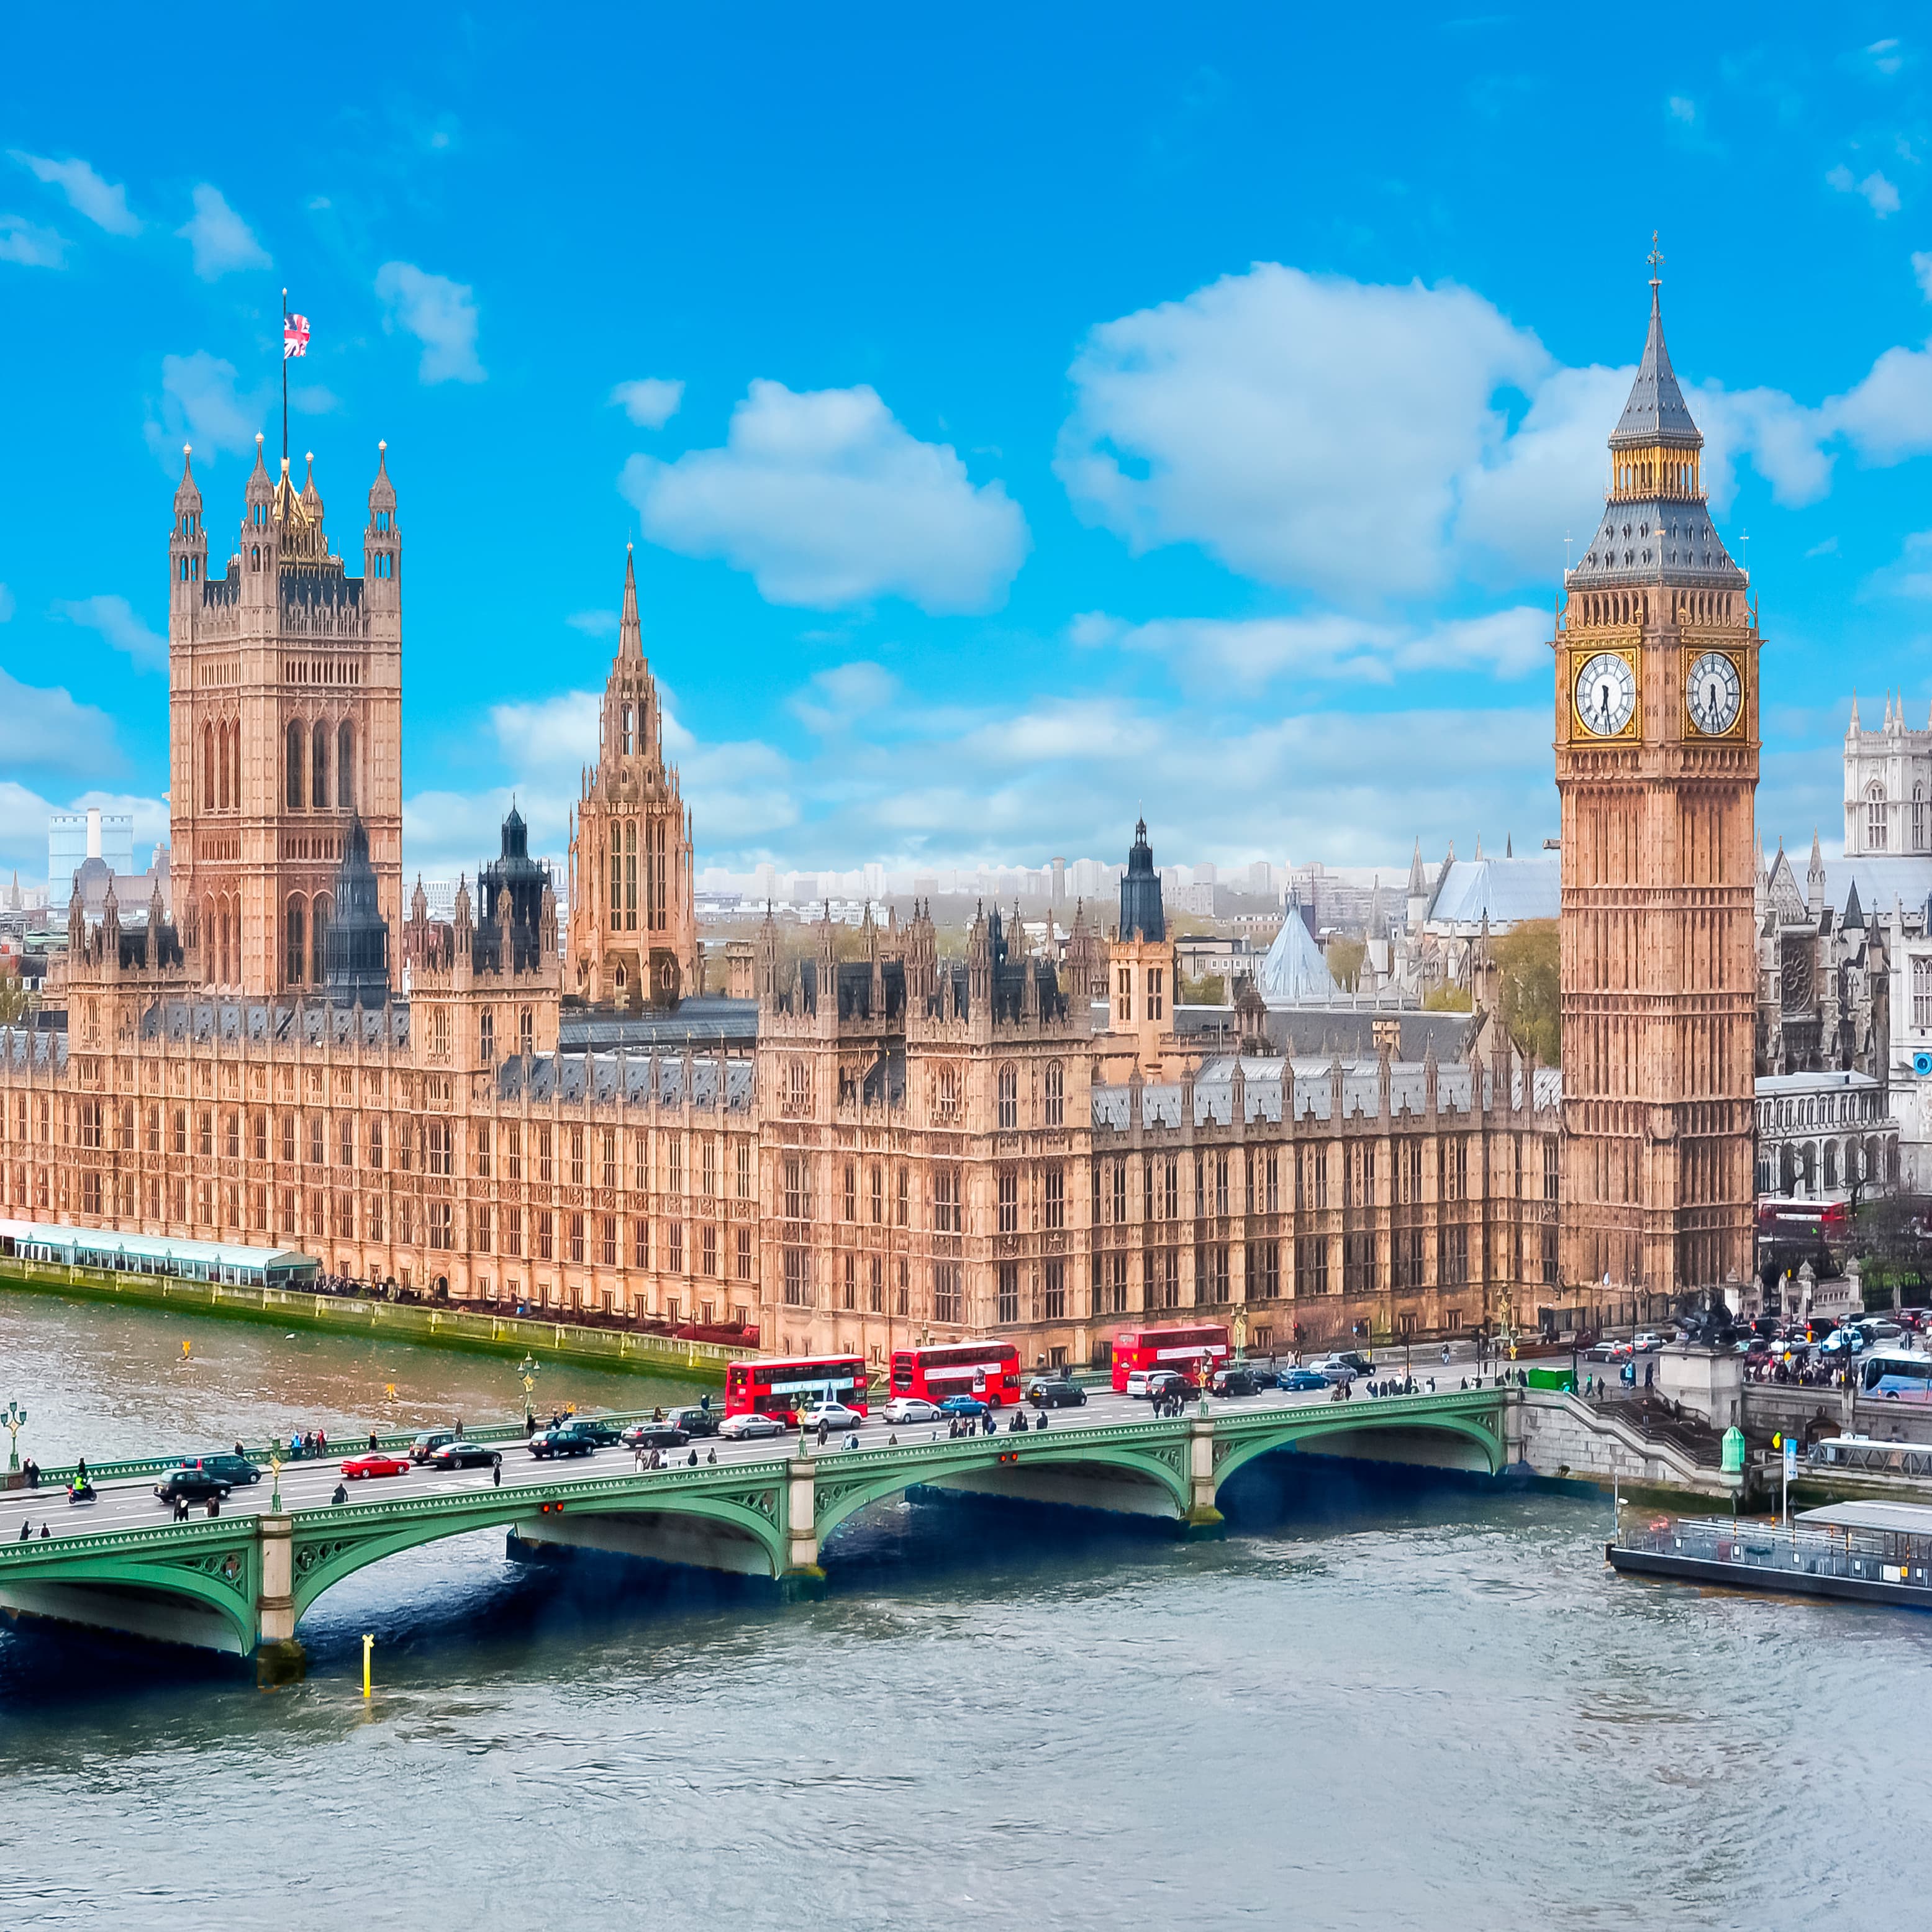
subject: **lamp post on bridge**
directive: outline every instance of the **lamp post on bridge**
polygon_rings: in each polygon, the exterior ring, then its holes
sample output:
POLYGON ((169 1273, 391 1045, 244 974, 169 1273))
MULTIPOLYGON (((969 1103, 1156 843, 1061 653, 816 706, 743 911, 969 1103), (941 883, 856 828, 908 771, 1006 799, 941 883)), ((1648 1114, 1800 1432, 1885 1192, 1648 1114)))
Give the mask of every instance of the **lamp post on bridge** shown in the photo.
POLYGON ((534 1424, 534 1412, 532 1402, 536 1376, 540 1366, 527 1352, 518 1371, 523 1390, 526 1435, 530 1433, 534 1424))
POLYGON ((27 1412, 15 1401, 9 1400, 4 1418, 10 1431, 10 1473, 17 1473, 21 1468, 17 1449, 17 1438, 20 1430, 28 1420, 27 1412))

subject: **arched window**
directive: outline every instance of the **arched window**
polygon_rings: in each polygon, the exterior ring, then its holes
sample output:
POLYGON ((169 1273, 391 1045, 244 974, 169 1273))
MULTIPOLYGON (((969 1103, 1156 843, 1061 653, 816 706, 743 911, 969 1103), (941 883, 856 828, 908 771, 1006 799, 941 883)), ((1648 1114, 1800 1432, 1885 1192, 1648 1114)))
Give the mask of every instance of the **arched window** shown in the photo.
POLYGON ((1867 788, 1867 850, 1875 852, 1885 850, 1887 848, 1886 798, 1883 784, 1874 780, 1867 788))
POLYGON ((328 802, 328 754, 329 734, 326 724, 318 720, 314 728, 310 803, 314 808, 324 808, 328 802))
POLYGON ((621 746, 622 754, 628 757, 634 753, 634 708, 628 702, 622 706, 621 746))
POLYGON ((1045 1085, 1046 1125, 1050 1128, 1060 1127, 1064 1123, 1064 1070, 1063 1063, 1055 1060, 1049 1062, 1046 1070, 1045 1085))
POLYGON ((286 978, 290 985, 298 986, 304 983, 308 956, 306 943, 307 926, 304 904, 300 896, 291 896, 287 904, 286 915, 286 978))
POLYGON ((231 771, 230 796, 234 808, 239 810, 242 806, 241 760, 239 746, 239 724, 237 720, 230 724, 228 736, 228 746, 231 771))
POLYGON ((518 1053, 528 1056, 534 1052, 533 1010, 526 1006, 520 1010, 518 1020, 518 1053))
POLYGON ((314 899, 311 920, 311 982, 319 986, 324 983, 326 976, 325 946, 326 932, 331 912, 330 900, 326 895, 319 895, 314 899))
POLYGON ((1924 784, 1918 782, 1914 784, 1912 797, 1912 845, 1915 850, 1922 850, 1928 842, 1924 784))
POLYGON ((354 778, 354 732, 352 723, 346 718, 339 724, 337 733, 336 782, 336 800, 338 808, 346 811, 355 808, 357 802, 357 789, 354 778))
POLYGON ((626 930, 637 930, 637 827, 635 821, 627 821, 624 827, 625 860, 625 915, 623 923, 626 930))
POLYGON ((292 721, 288 724, 286 736, 286 804, 289 808, 298 809, 302 806, 304 791, 303 776, 305 759, 305 735, 300 722, 292 721))
POLYGON ((217 787, 215 764, 216 754, 213 725, 204 724, 202 806, 206 810, 215 809, 217 800, 217 787))
POLYGON ((1004 1064, 998 1070, 997 1126, 1000 1130, 1011 1130, 1017 1127, 1017 1070, 1012 1064, 1004 1064))
POLYGON ((226 811, 237 802, 231 787, 233 728, 224 723, 218 730, 216 739, 218 770, 219 808, 226 811))

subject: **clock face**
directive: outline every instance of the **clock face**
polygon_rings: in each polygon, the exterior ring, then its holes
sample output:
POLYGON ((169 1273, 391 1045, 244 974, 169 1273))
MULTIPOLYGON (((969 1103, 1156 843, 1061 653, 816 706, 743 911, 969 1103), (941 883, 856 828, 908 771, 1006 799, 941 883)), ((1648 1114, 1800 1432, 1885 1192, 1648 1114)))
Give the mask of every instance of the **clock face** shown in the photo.
POLYGON ((1742 684, 1738 670, 1731 659, 1721 652, 1708 651, 1700 656, 1691 666, 1687 678, 1685 694, 1688 712, 1696 730, 1706 735, 1720 736, 1732 729, 1738 718, 1742 706, 1742 684))
POLYGON ((1574 694, 1576 716, 1586 732, 1600 737, 1615 736, 1624 730, 1634 714, 1636 696, 1636 676, 1628 661, 1619 653, 1605 652, 1592 657, 1577 674, 1574 694))

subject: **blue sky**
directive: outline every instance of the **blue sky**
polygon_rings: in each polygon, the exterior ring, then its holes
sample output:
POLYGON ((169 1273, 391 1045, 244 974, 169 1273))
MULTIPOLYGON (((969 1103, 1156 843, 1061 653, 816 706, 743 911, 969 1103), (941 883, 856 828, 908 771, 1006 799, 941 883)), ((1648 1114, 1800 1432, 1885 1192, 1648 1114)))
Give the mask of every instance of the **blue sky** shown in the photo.
POLYGON ((218 544, 234 520, 256 429, 277 440, 280 290, 311 320, 290 443, 314 452, 332 536, 355 559, 377 438, 387 438, 404 538, 407 865, 434 874, 474 865, 513 786, 553 852, 593 737, 628 539, 704 862, 970 863, 1118 850, 1144 809, 1162 858, 1404 865, 1411 842, 1534 841, 1555 830, 1548 633, 1569 533, 1592 528, 1610 429, 1642 341, 1651 231, 1661 230, 1670 346, 1711 447, 1718 521, 1754 574, 1766 637, 1764 839, 1832 838, 1849 691, 1902 688, 1922 724, 1932 577, 1932 129, 1922 16, 1904 9, 1676 9, 1668 28, 1546 10, 1445 20, 1415 10, 1106 7, 472 9, 464 16, 269 10, 186 32, 149 8, 10 20, 0 36, 0 862, 40 876, 48 805, 132 800, 143 839, 166 824, 165 555, 171 485, 190 440, 218 544))

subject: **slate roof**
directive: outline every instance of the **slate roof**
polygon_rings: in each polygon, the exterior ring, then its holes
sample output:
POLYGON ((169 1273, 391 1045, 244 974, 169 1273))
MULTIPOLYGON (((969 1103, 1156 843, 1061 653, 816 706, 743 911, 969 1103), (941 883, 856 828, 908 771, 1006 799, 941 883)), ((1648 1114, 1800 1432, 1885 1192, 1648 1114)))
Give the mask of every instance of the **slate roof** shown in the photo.
POLYGON ((1702 447, 1702 439, 1684 402, 1670 358, 1662 327, 1658 284, 1653 282, 1652 307, 1644 352, 1624 410, 1610 439, 1611 448, 1654 446, 1660 442, 1694 449, 1702 447))
POLYGON ((1486 916, 1493 928, 1529 920, 1555 919, 1560 910, 1561 873, 1560 855, 1552 852, 1514 856, 1452 860, 1441 868, 1424 922, 1478 926, 1486 916))
MULTIPOLYGON (((496 1072, 499 1100, 544 1103, 554 1099, 612 1105, 622 1094, 631 1106, 650 1104, 655 1067, 657 1105, 682 1107, 688 1082, 692 1107, 700 1111, 712 1110, 718 1104, 721 1061, 717 1055, 652 1055, 613 1052, 514 1057, 500 1064, 496 1072)), ((755 1070, 748 1058, 726 1056, 722 1061, 725 1109, 742 1114, 750 1111, 755 1090, 755 1070)))
MULTIPOLYGON (((1291 1096, 1294 1120, 1327 1123, 1333 1112, 1334 1060, 1310 1058, 1285 1060, 1244 1057, 1240 1060, 1244 1118, 1250 1122, 1282 1120, 1285 1094, 1291 1096)), ((1180 1082, 1094 1087, 1091 1098, 1093 1124, 1098 1130, 1130 1131, 1133 1100, 1138 1094, 1143 1128, 1180 1126, 1188 1089, 1180 1082)), ((1233 1124, 1234 1058, 1207 1062, 1192 1085, 1194 1124, 1197 1127, 1233 1124)), ((1380 1108, 1380 1066, 1376 1058, 1342 1060, 1342 1118, 1376 1118, 1380 1108)), ((1390 1063, 1390 1112, 1420 1116, 1426 1111, 1426 1062, 1402 1061, 1390 1063)), ((1438 1112, 1464 1112, 1469 1110, 1474 1070, 1467 1064, 1449 1064, 1437 1066, 1438 1112)), ((1537 1069, 1534 1076, 1533 1097, 1538 1108, 1552 1108, 1561 1102, 1561 1076, 1556 1069, 1537 1069)), ((1496 1071, 1485 1068, 1483 1078, 1492 1108, 1501 1105, 1496 1071)), ((1519 1070, 1509 1076, 1510 1099, 1520 1100, 1522 1075, 1519 1070)))

